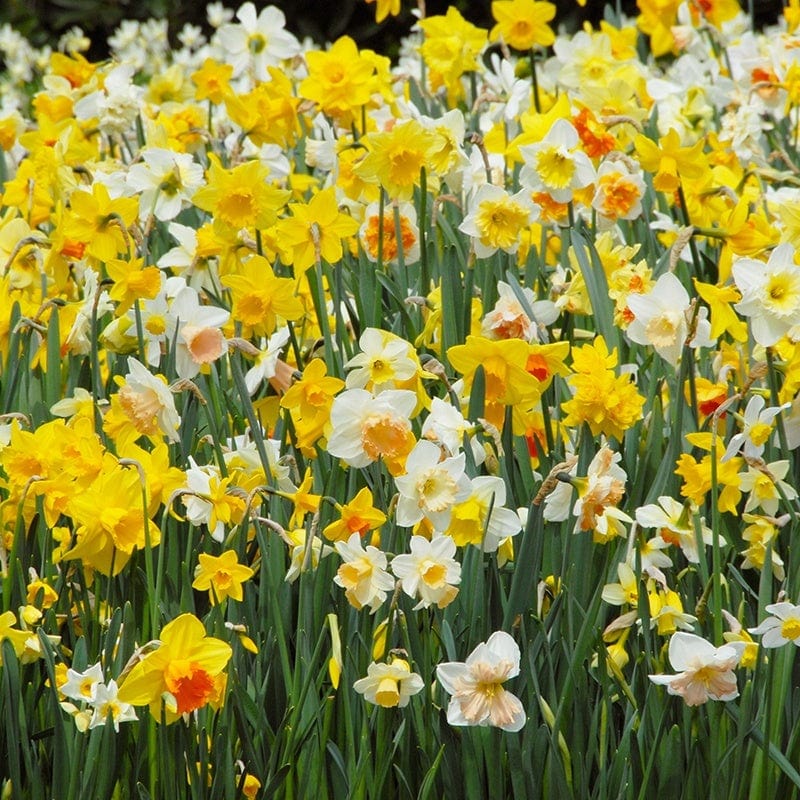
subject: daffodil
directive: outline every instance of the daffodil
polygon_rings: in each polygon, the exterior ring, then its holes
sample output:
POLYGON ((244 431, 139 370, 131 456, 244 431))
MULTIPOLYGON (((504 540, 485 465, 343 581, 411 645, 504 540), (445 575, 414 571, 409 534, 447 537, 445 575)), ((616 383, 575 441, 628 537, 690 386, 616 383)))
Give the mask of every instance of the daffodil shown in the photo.
POLYGON ((376 3, 376 7, 375 11, 376 15, 376 23, 382 23, 389 15, 396 16, 401 12, 401 0, 366 0, 367 3, 376 3))
POLYGON ((148 705, 154 718, 160 722, 163 712, 167 723, 173 722, 184 714, 190 713, 211 703, 222 704, 225 681, 224 670, 233 652, 227 642, 207 636, 202 622, 192 614, 182 614, 162 628, 157 647, 137 660, 122 681, 117 696, 120 702, 136 705, 148 705))
POLYGON ((782 411, 789 407, 788 404, 780 406, 766 407, 766 401, 762 396, 756 394, 751 397, 745 409, 743 417, 740 417, 742 424, 742 430, 732 436, 721 460, 727 461, 743 450, 745 458, 760 458, 764 452, 766 445, 773 433, 773 421, 782 411))
POLYGON ((460 231, 470 236, 475 253, 480 258, 487 258, 500 249, 508 253, 515 253, 519 247, 521 231, 538 218, 538 207, 530 200, 530 192, 524 190, 510 196, 503 187, 485 183, 477 189, 470 201, 470 210, 459 227, 460 231))
POLYGON ((210 154, 207 185, 197 190, 192 198, 193 205, 208 212, 220 223, 237 231, 243 228, 262 230, 276 222, 278 212, 289 198, 289 192, 275 187, 268 181, 269 169, 257 160, 249 161, 229 169, 224 168, 216 155, 210 154))
POLYGON ((520 181, 523 186, 534 192, 546 192, 555 202, 566 203, 571 201, 575 191, 591 185, 596 179, 596 173, 588 156, 579 147, 580 140, 577 131, 569 121, 562 119, 557 119, 541 141, 534 144, 522 146, 519 149, 525 163, 520 173, 520 181))
POLYGON ((499 631, 492 634, 487 641, 478 645, 467 658, 466 662, 448 662, 437 665, 437 678, 447 693, 451 696, 447 711, 447 720, 452 725, 492 725, 509 732, 519 731, 525 724, 526 716, 522 703, 515 695, 503 688, 503 683, 519 674, 520 648, 509 634, 499 631))
POLYGON ((510 46, 518 50, 527 51, 534 47, 549 47, 555 40, 555 35, 548 24, 555 16, 556 6, 549 2, 538 2, 534 0, 495 0, 491 5, 492 14, 497 23, 490 32, 490 40, 495 41, 500 39, 510 46))
POLYGON ((411 199, 414 187, 419 184, 421 169, 429 163, 436 144, 436 137, 414 118, 397 122, 389 131, 381 131, 367 134, 361 141, 369 148, 367 154, 354 168, 355 174, 368 181, 380 184, 391 199, 400 201, 411 199))
POLYGON ((732 267, 734 280, 743 298, 734 307, 739 313, 749 318, 752 334, 757 343, 767 347, 773 345, 794 326, 800 324, 800 268, 795 261, 795 250, 791 244, 785 243, 775 248, 766 263, 755 259, 743 258, 736 261, 732 267))
POLYGON ((409 390, 386 390, 375 396, 363 389, 349 389, 334 398, 330 414, 331 433, 328 438, 328 452, 333 456, 341 458, 352 467, 362 467, 381 458, 388 460, 390 469, 397 472, 416 442, 410 423, 410 418, 417 404, 416 396, 409 390))
POLYGON ((449 524, 452 505, 462 500, 469 494, 470 480, 464 473, 466 456, 462 454, 441 459, 441 449, 435 444, 425 439, 418 441, 406 458, 404 474, 394 477, 399 494, 396 512, 397 525, 411 527, 425 518, 440 532, 449 524))
POLYGON ((323 536, 327 539, 333 541, 345 541, 354 533, 364 536, 368 531, 378 529, 386 522, 386 514, 374 506, 373 495, 369 488, 363 487, 350 502, 337 507, 341 518, 329 524, 323 529, 323 536))
POLYGON ((449 6, 445 15, 429 16, 419 21, 418 25, 425 35, 420 50, 420 54, 428 67, 432 91, 445 88, 451 101, 459 99, 464 94, 460 82, 462 74, 480 69, 478 59, 487 42, 487 32, 467 21, 455 6, 449 6))
POLYGON ((369 102, 373 91, 377 88, 374 63, 361 54, 353 39, 348 36, 342 36, 326 51, 310 50, 304 55, 308 68, 308 75, 300 84, 298 89, 300 96, 316 103, 326 116, 337 119, 345 126, 349 125, 360 108, 369 102))
POLYGON ((333 582, 345 589, 345 595, 349 603, 358 610, 368 606, 371 613, 375 613, 386 598, 386 594, 394 588, 394 580, 386 570, 388 561, 385 554, 379 549, 371 545, 363 547, 358 533, 353 533, 347 541, 337 541, 334 546, 342 561, 333 582))
POLYGON ((281 220, 277 226, 278 244, 285 262, 293 265, 298 270, 306 270, 321 258, 331 264, 339 262, 343 255, 342 239, 346 239, 357 234, 358 222, 338 208, 334 187, 319 191, 307 204, 288 204, 292 216, 281 220))
POLYGON ((228 550, 218 556, 202 553, 197 557, 199 562, 196 568, 192 588, 202 591, 208 591, 210 602, 214 605, 223 601, 228 597, 238 601, 243 600, 243 589, 242 584, 254 575, 253 569, 245 565, 239 563, 238 554, 233 550, 228 550))
POLYGON ((749 629, 749 633, 762 636, 761 645, 768 648, 779 647, 791 642, 800 648, 800 606, 786 601, 768 605, 764 608, 770 616, 761 622, 757 627, 749 629))
POLYGON ((439 534, 429 540, 417 535, 410 537, 410 554, 401 554, 394 557, 391 563, 391 571, 400 580, 404 592, 409 596, 419 600, 414 609, 426 608, 433 604, 440 608, 444 608, 456 597, 461 576, 461 565, 455 560, 456 544, 449 536, 439 534))
POLYGON ((744 652, 745 646, 744 642, 731 642, 719 647, 714 647, 711 643, 692 633, 678 631, 671 636, 669 646, 669 658, 671 666, 678 671, 675 675, 652 674, 648 676, 653 683, 667 686, 668 694, 682 696, 688 707, 704 704, 708 699, 728 701, 733 699, 739 695, 734 669, 738 666, 744 652))
POLYGON ((356 681, 353 686, 354 690, 363 696, 369 702, 384 708, 399 707, 405 707, 412 696, 419 693, 424 687, 424 683, 420 675, 411 671, 410 666, 406 660, 401 658, 395 658, 389 663, 381 663, 371 662, 367 669, 367 676, 356 681))
POLYGON ((679 133, 671 127, 666 136, 661 137, 657 143, 642 134, 638 135, 635 140, 635 145, 642 168, 654 174, 653 185, 656 190, 669 193, 677 191, 682 180, 700 178, 709 167, 703 152, 704 144, 702 138, 690 147, 682 147, 679 133))

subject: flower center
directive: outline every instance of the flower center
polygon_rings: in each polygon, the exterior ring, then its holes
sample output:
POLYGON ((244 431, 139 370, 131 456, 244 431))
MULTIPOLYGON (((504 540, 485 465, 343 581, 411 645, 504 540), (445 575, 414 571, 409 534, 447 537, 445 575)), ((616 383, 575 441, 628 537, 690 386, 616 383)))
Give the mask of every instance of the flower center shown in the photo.
POLYGON ((371 459, 376 460, 382 456, 392 458, 400 455, 408 450, 410 432, 407 423, 388 414, 371 415, 363 424, 361 437, 363 450, 371 459))
POLYGON ((660 315, 652 318, 646 324, 645 329, 648 340, 656 347, 665 347, 676 343, 676 336, 679 328, 680 318, 680 313, 673 311, 667 311, 660 315))
POLYGON ((398 686, 398 682, 392 678, 383 678, 380 682, 376 694, 376 700, 379 705, 385 708, 393 707, 399 704, 400 696, 398 686))
POLYGON ((166 686, 177 702, 177 713, 181 714, 193 711, 205 705, 214 693, 214 681, 211 675, 195 662, 182 659, 177 659, 169 663, 166 668, 164 677, 166 686))
POLYGON ((219 216, 225 221, 238 228, 247 227, 254 219, 256 215, 255 202, 251 192, 239 191, 237 192, 232 192, 221 197, 218 208, 219 216))
POLYGON ((766 443, 771 433, 771 425, 763 422, 757 422, 749 429, 749 437, 755 446, 760 446, 766 443))
POLYGON ((795 618, 791 618, 784 621, 781 626, 781 636, 789 641, 793 641, 800 638, 800 619, 795 618))
POLYGON ((546 186, 556 189, 563 189, 569 186, 573 178, 575 167, 573 160, 568 152, 557 146, 553 146, 539 151, 536 168, 540 178, 546 186))
POLYGON ((212 363, 224 353, 225 347, 225 339, 221 331, 214 327, 201 327, 186 325, 181 331, 184 340, 193 361, 198 364, 212 363))
POLYGON ((457 485, 450 473, 443 469, 435 467, 425 471, 415 485, 419 496, 418 506, 433 512, 443 511, 453 504, 456 495, 457 485))

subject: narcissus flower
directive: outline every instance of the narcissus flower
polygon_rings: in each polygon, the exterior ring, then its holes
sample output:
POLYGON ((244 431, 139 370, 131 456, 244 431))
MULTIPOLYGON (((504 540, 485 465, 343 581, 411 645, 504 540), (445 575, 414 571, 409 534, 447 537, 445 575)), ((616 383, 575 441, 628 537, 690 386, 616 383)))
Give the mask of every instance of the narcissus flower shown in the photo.
POLYGON ((293 203, 288 206, 293 216, 278 221, 277 229, 278 245, 285 263, 291 264, 298 270, 306 270, 321 258, 331 264, 339 262, 343 255, 342 240, 357 234, 359 223, 349 215, 340 210, 336 198, 334 186, 318 192, 307 204, 293 203))
POLYGON ((463 94, 460 79, 465 72, 475 71, 479 69, 478 57, 488 41, 486 31, 467 22, 455 6, 449 6, 446 15, 430 16, 419 21, 418 26, 424 33, 424 40, 419 50, 429 70, 431 87, 435 93, 441 88, 445 88, 451 101, 456 100, 463 94))
POLYGON ((386 555, 379 549, 370 545, 363 547, 358 533, 353 533, 346 542, 337 540, 335 547, 343 561, 334 578, 335 583, 345 589, 345 595, 350 604, 359 610, 367 606, 373 614, 386 598, 386 594, 394 588, 394 578, 386 571, 387 563, 386 555))
POLYGON ((593 344, 589 344, 573 349, 573 367, 576 373, 567 379, 574 392, 573 398, 561 405, 567 415, 563 421, 565 425, 579 425, 583 422, 587 422, 593 435, 603 434, 621 439, 624 431, 633 426, 641 417, 645 399, 637 390, 636 385, 628 374, 616 376, 614 369, 618 361, 616 347, 610 354, 603 337, 598 336, 593 344))
POLYGON ((447 662, 438 665, 436 672, 438 680, 451 697, 447 711, 447 720, 452 725, 492 725, 510 732, 520 731, 526 721, 526 715, 522 705, 517 697, 503 688, 502 683, 519 674, 520 648, 509 634, 499 631, 492 634, 486 642, 478 645, 464 662, 447 662))
POLYGON ((503 543, 520 532, 522 527, 520 519, 516 512, 505 507, 506 497, 506 483, 497 476, 482 475, 472 479, 468 496, 454 506, 451 513, 451 520, 446 532, 458 546, 472 545, 480 548, 485 552, 496 552, 503 543))
POLYGON ((346 379, 346 388, 370 388, 376 393, 388 388, 396 388, 398 383, 410 380, 418 371, 418 363, 411 357, 415 352, 411 344, 400 337, 387 331, 372 327, 366 328, 359 339, 360 352, 345 363, 345 368, 351 369, 346 379))
POLYGON ((353 686, 354 690, 364 696, 367 701, 385 708, 396 707, 405 707, 412 696, 419 693, 424 687, 424 682, 419 674, 411 672, 408 661, 396 657, 391 663, 370 663, 367 670, 367 676, 356 681, 353 686))
POLYGON ((242 584, 253 576, 254 572, 252 568, 239 563, 237 554, 235 550, 228 550, 218 556, 202 553, 198 556, 199 562, 195 570, 195 578, 192 584, 192 588, 202 591, 208 590, 210 602, 214 605, 223 601, 228 597, 240 601, 244 598, 242 584))
POLYGON ((440 608, 444 608, 456 597, 461 576, 461 565, 455 560, 456 544, 448 535, 436 535, 430 540, 420 536, 412 536, 410 543, 410 554, 402 554, 394 557, 391 563, 391 569, 395 576, 400 579, 403 590, 408 596, 420 599, 414 610, 426 608, 433 604, 440 608))
POLYGON ((742 258, 736 261, 732 268, 735 283, 743 297, 734 307, 739 313, 749 318, 753 337, 757 343, 767 347, 773 345, 794 326, 800 324, 800 268, 795 261, 795 250, 791 244, 785 243, 775 248, 766 263, 750 258, 742 258))
MULTIPOLYGON (((660 496, 657 504, 651 504, 640 507, 635 513, 636 521, 641 527, 648 528, 653 527, 658 528, 660 537, 671 544, 680 546, 687 560, 693 563, 699 563, 698 540, 693 517, 697 509, 688 501, 682 504, 668 496, 660 496)), ((705 525, 705 521, 701 518, 699 524, 701 541, 707 545, 713 543, 713 532, 705 525)))
POLYGON ((507 45, 518 50, 526 51, 537 46, 548 47, 555 42, 554 32, 548 24, 555 16, 556 6, 549 2, 537 2, 533 0, 495 0, 491 5, 492 14, 497 23, 490 32, 490 41, 496 41, 501 38, 507 45))
POLYGON ((351 467, 362 467, 381 458, 385 459, 396 472, 414 445, 415 439, 409 422, 417 403, 416 394, 407 390, 387 390, 375 396, 363 389, 349 389, 336 397, 331 408, 330 420, 332 431, 328 439, 328 452, 333 456, 344 459, 351 467))
POLYGON ((508 253, 515 253, 519 247, 521 232, 532 222, 538 219, 539 209, 530 199, 530 192, 524 190, 510 196, 503 187, 490 184, 482 184, 475 192, 470 202, 470 210, 459 227, 460 231, 470 236, 475 253, 480 258, 487 258, 500 249, 508 253))
MULTIPOLYGON (((397 212, 391 205, 384 210, 383 223, 383 236, 381 254, 384 263, 397 263, 402 250, 403 262, 408 265, 416 263, 420 257, 419 234, 416 219, 416 211, 410 203, 400 203, 396 206, 397 212)), ((373 202, 364 211, 364 220, 359 230, 359 238, 365 254, 370 261, 377 262, 379 253, 380 223, 379 203, 373 202)))
POLYGON ((363 487, 351 501, 341 506, 336 505, 341 515, 340 519, 328 524, 323 531, 323 536, 332 541, 345 541, 354 533, 364 536, 369 530, 375 530, 385 523, 386 515, 380 510, 374 507, 372 493, 369 488, 363 487))
POLYGON ((709 168, 706 158, 703 153, 704 139, 700 140, 690 147, 682 147, 679 133, 672 127, 666 136, 660 138, 657 144, 647 137, 641 134, 637 136, 634 142, 642 168, 654 174, 653 185, 657 191, 672 193, 678 190, 683 179, 699 179, 709 168))
POLYGON ((522 185, 534 192, 545 192, 556 202, 567 203, 572 200, 574 191, 585 188, 593 183, 596 178, 595 170, 587 154, 579 149, 580 140, 577 131, 571 123, 563 119, 557 119, 543 139, 535 144, 521 146, 519 150, 525 163, 520 173, 520 181, 522 185))
POLYGON ((174 396, 164 380, 159 376, 153 375, 143 364, 133 357, 128 357, 128 372, 121 383, 118 396, 122 409, 139 433, 149 436, 163 434, 172 442, 178 442, 180 438, 178 432, 181 420, 175 406, 174 396))
POLYGON ((469 493, 470 481, 464 473, 465 463, 465 453, 441 459, 441 449, 433 442, 423 439, 418 442, 407 456, 404 474, 394 478, 399 494, 396 513, 397 525, 411 527, 425 518, 440 532, 448 526, 453 505, 466 497, 469 493))
POLYGON ((421 169, 429 164, 437 144, 436 136, 415 119, 407 119, 394 125, 390 130, 367 134, 362 140, 368 148, 368 152, 364 159, 354 167, 354 172, 363 179, 380 184, 392 200, 410 200, 415 186, 419 183, 421 169))
POLYGON ((783 406, 766 407, 766 400, 760 395, 753 395, 746 406, 743 417, 739 417, 742 422, 742 430, 732 436, 721 460, 726 461, 732 458, 742 450, 745 458, 760 458, 764 452, 767 443, 773 432, 773 421, 780 412, 789 407, 789 403, 783 406))
POLYGON ((70 210, 63 223, 63 234, 75 242, 79 242, 85 245, 85 254, 103 262, 116 258, 117 254, 129 250, 131 240, 126 229, 136 220, 138 204, 136 198, 111 198, 108 190, 102 183, 94 183, 91 192, 76 189, 70 196, 70 210))
POLYGON ((157 721, 161 721, 162 709, 168 723, 211 703, 222 703, 225 679, 224 670, 233 652, 227 642, 207 636, 202 622, 192 614, 183 614, 166 625, 161 632, 158 647, 137 661, 123 680, 117 696, 120 702, 136 705, 149 705, 151 713, 157 721))
POLYGON ((762 636, 761 645, 767 648, 773 648, 780 647, 791 642, 800 648, 800 606, 785 601, 765 606, 765 610, 771 615, 754 628, 749 629, 749 633, 762 636))
POLYGON ((109 717, 116 732, 119 732, 119 723, 136 721, 138 719, 134 710, 132 704, 120 702, 118 695, 118 687, 116 681, 110 680, 107 684, 101 683, 97 688, 96 696, 93 702, 93 712, 88 725, 89 730, 105 725, 109 717))
POLYGON ((304 55, 308 68, 308 76, 300 84, 298 91, 301 97, 315 102, 326 116, 336 118, 345 126, 349 126, 357 110, 368 103, 377 86, 374 78, 375 68, 374 62, 361 54, 353 39, 348 36, 342 36, 326 51, 310 50, 304 55))
POLYGON ((225 169, 215 154, 210 154, 209 159, 208 185, 196 191, 192 200, 197 207, 210 213, 215 220, 236 231, 243 228, 263 230, 276 222, 278 212, 289 198, 289 192, 272 186, 268 181, 269 169, 259 161, 255 160, 246 162, 230 169, 225 169))
POLYGON ((225 24, 220 27, 217 34, 227 62, 233 66, 235 76, 249 71, 256 81, 268 81, 268 66, 278 66, 285 59, 289 59, 300 53, 300 45, 295 36, 285 29, 285 16, 281 10, 273 5, 269 5, 258 11, 253 2, 245 2, 235 14, 239 22, 225 24))
POLYGON ((652 345, 659 355, 674 366, 678 364, 684 345, 701 346, 710 346, 712 342, 709 336, 710 328, 709 322, 698 318, 695 322, 695 335, 687 342, 689 331, 690 300, 687 291, 673 273, 667 272, 660 276, 648 294, 630 293, 627 299, 627 305, 635 317, 627 329, 627 335, 631 340, 640 344, 652 345))
POLYGON ((746 646, 744 642, 731 642, 719 647, 714 647, 711 643, 692 633, 678 631, 671 636, 669 646, 669 658, 671 666, 679 672, 674 675, 649 675, 650 680, 654 683, 667 686, 668 694, 682 696, 689 707, 703 704, 709 699, 727 701, 735 698, 739 694, 733 670, 738 666, 746 646))
POLYGON ((389 15, 396 16, 401 12, 401 0, 366 0, 367 3, 376 3, 376 23, 382 23, 389 15))

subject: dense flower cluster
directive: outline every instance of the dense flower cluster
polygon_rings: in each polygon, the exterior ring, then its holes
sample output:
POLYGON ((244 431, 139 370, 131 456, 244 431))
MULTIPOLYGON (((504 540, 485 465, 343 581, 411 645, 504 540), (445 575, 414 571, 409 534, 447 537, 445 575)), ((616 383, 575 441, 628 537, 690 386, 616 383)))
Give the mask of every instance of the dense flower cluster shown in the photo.
MULTIPOLYGON (((294 37, 276 7, 209 8, 212 37, 185 28, 174 51, 158 23, 126 23, 112 42, 113 59, 92 64, 77 32, 56 53, 17 46, 0 81, 0 360, 0 563, 3 583, 0 639, 22 664, 55 663, 50 690, 81 732, 138 721, 145 705, 156 722, 205 725, 235 694, 237 720, 250 713, 254 680, 265 697, 271 671, 250 668, 264 647, 305 699, 309 687, 289 677, 289 647, 258 622, 268 607, 288 625, 313 602, 332 642, 325 692, 356 692, 382 709, 426 703, 451 724, 520 731, 537 712, 502 686, 525 672, 532 617, 542 620, 580 584, 595 582, 594 658, 630 697, 625 671, 632 654, 647 653, 646 675, 691 706, 738 697, 737 667, 752 667, 760 656, 746 628, 768 649, 800 641, 799 589, 783 561, 798 530, 795 450, 800 444, 800 195, 796 144, 800 113, 795 5, 770 36, 756 34, 736 2, 639 2, 640 15, 567 35, 552 29, 553 3, 498 0, 491 31, 472 25, 455 9, 418 19, 395 63, 343 36, 323 49, 294 37), (548 554, 527 576, 518 565, 538 526, 548 554), (585 540, 594 554, 576 568, 572 541, 585 540), (651 56, 640 59, 636 36, 649 36, 651 56), (677 675, 662 674, 666 655, 677 675)), ((377 21, 399 11, 399 1, 377 0, 377 21)), ((242 791, 257 791, 258 778, 240 771, 242 791)), ((297 664, 310 657, 298 626, 297 664)))

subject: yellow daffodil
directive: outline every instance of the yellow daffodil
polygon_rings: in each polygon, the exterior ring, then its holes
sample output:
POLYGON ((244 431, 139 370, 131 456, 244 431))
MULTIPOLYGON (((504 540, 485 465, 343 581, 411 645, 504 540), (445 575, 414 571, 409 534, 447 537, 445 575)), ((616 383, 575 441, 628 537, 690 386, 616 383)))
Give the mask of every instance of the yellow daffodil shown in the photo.
POLYGON ((173 722, 183 714, 192 712, 211 703, 221 705, 224 695, 225 679, 224 670, 233 652, 226 642, 207 636, 202 622, 191 614, 182 614, 164 627, 160 634, 158 647, 137 661, 123 680, 118 693, 119 701, 135 705, 149 705, 151 713, 157 721, 161 721, 162 707, 167 723, 173 722))

